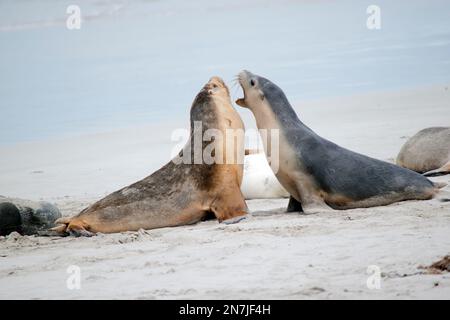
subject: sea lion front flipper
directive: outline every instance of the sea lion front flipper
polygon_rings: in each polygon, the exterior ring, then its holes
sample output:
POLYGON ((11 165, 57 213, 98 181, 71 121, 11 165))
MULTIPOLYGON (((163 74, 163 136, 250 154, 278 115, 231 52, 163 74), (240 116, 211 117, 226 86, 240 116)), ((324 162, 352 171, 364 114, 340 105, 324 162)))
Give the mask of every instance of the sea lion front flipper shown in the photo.
POLYGON ((301 204, 304 214, 311 214, 329 212, 334 212, 334 209, 329 206, 324 200, 321 196, 314 192, 308 192, 307 188, 302 188, 299 186, 301 198, 301 204))
POLYGON ((286 213, 287 212, 303 212, 303 209, 301 203, 299 202, 291 195, 289 201, 287 209, 286 213))
POLYGON ((335 210, 329 206, 325 201, 323 197, 317 192, 308 187, 309 186, 297 181, 296 184, 298 194, 299 192, 302 211, 306 214, 310 214, 328 212, 332 212, 335 210))
MULTIPOLYGON (((236 187, 237 188, 231 188, 227 190, 222 190, 220 193, 211 205, 211 210, 214 214, 220 223, 233 218, 245 216, 248 212, 248 208, 241 192, 240 188, 236 187)), ((243 219, 236 219, 234 223, 238 222, 243 219)))
POLYGON ((424 176, 429 177, 439 176, 443 175, 450 174, 450 162, 447 162, 445 165, 437 169, 433 170, 423 173, 424 176))

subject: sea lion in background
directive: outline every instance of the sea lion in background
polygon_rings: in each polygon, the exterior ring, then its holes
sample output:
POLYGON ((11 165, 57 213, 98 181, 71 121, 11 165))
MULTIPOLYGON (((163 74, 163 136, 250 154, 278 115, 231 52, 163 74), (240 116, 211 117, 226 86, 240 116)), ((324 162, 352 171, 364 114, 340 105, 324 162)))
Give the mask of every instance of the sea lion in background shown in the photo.
MULTIPOLYGON (((399 201, 416 199, 421 200, 432 198, 438 191, 438 186, 423 176, 410 170, 356 153, 341 147, 319 136, 300 121, 281 89, 269 80, 246 71, 239 73, 239 82, 243 89, 244 98, 236 100, 237 105, 249 108, 254 115, 259 129, 279 130, 279 169, 275 174, 279 181, 291 195, 289 208, 302 207, 304 212, 308 213, 317 212, 329 209, 345 209, 386 205, 399 201)), ((273 143, 270 139, 263 142, 266 153, 269 157, 271 153, 267 146, 273 143)))
POLYGON ((406 142, 401 149, 397 157, 396 163, 401 166, 417 172, 422 173, 426 176, 436 176, 450 174, 450 127, 432 127, 421 130, 417 133, 406 142))
POLYGON ((242 132, 242 138, 238 138, 233 149, 223 148, 229 142, 225 137, 222 145, 218 143, 212 153, 235 156, 244 156, 244 125, 239 115, 231 104, 228 88, 220 78, 214 76, 200 91, 193 102, 190 113, 191 132, 189 140, 178 156, 156 172, 140 181, 113 193, 90 206, 73 218, 64 218, 57 221, 61 225, 53 230, 60 232, 67 232, 76 236, 90 236, 97 232, 110 233, 193 224, 213 214, 220 222, 227 220, 235 221, 246 214, 248 209, 240 189, 243 173, 242 161, 218 163, 207 164, 202 161, 198 164, 179 162, 184 157, 195 159, 196 143, 200 143, 199 149, 202 154, 211 143, 202 139, 208 129, 223 131, 230 129, 242 132), (196 132, 199 121, 201 125, 201 132, 196 132))
POLYGON ((14 231, 18 232, 23 235, 32 235, 39 234, 55 226, 55 221, 62 216, 58 208, 54 205, 48 202, 41 201, 37 202, 23 199, 11 198, 0 196, 0 231, 0 235, 14 231))
POLYGON ((267 160, 263 151, 255 150, 246 150, 245 153, 243 179, 241 189, 245 199, 258 199, 281 198, 285 198, 289 197, 289 193, 280 184, 267 162, 267 160))

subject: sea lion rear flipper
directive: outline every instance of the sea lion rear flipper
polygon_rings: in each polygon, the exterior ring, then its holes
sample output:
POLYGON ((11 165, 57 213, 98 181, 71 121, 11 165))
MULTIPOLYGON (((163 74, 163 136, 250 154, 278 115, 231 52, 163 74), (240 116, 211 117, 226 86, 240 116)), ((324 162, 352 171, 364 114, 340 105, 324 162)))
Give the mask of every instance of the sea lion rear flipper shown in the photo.
POLYGON ((65 233, 66 229, 67 229, 67 225, 65 224, 60 224, 55 227, 49 229, 48 231, 50 232, 54 232, 62 234, 65 233))
POLYGON ((248 212, 248 208, 241 192, 240 188, 236 187, 237 188, 231 188, 227 190, 223 190, 213 202, 211 205, 211 210, 215 215, 219 222, 222 222, 226 220, 232 219, 233 223, 236 223, 243 219, 234 219, 233 218, 245 216, 248 212))
POLYGON ((72 236, 78 237, 82 236, 89 237, 93 236, 96 234, 87 230, 88 226, 83 220, 75 218, 61 218, 54 222, 58 225, 55 227, 50 229, 50 231, 54 231, 63 234, 69 234, 72 236))
POLYGON ((433 183, 435 187, 436 188, 441 189, 447 186, 447 183, 443 182, 433 182, 433 183))
POLYGON ((447 162, 445 165, 435 170, 433 170, 423 173, 424 176, 430 177, 439 176, 443 175, 450 174, 450 162, 447 162))
POLYGON ((58 219, 55 221, 55 224, 66 224, 70 223, 71 219, 72 218, 67 217, 63 217, 58 219))
POLYGON ((65 217, 64 217, 56 220, 55 223, 56 226, 47 230, 48 231, 43 232, 42 235, 50 234, 52 235, 56 234, 63 235, 67 235, 67 227, 70 222, 71 218, 65 217))
POLYGON ((301 203, 298 201, 291 195, 289 201, 287 209, 286 213, 287 212, 303 212, 303 209, 301 203))

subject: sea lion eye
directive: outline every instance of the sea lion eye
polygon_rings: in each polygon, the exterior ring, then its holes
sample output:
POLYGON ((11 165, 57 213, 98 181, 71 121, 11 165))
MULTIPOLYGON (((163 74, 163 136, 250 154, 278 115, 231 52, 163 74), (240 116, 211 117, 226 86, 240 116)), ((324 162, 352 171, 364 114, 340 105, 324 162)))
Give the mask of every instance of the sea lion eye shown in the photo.
POLYGON ((252 78, 250 81, 251 86, 254 86, 255 84, 255 82, 252 78))

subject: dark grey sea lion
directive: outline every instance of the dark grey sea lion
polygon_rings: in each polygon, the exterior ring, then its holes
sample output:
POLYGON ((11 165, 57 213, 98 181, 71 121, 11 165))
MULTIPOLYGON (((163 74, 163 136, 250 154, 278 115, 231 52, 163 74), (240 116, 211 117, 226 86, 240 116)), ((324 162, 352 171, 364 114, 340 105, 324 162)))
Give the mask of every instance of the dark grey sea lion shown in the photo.
MULTIPOLYGON (((434 183, 416 172, 351 151, 337 145, 319 136, 300 120, 281 89, 269 80, 246 71, 239 73, 239 80, 244 92, 244 98, 235 101, 238 105, 249 108, 254 115, 259 129, 279 130, 279 168, 275 175, 291 196, 289 207, 291 211, 296 208, 300 208, 298 202, 306 213, 326 210, 330 208, 337 209, 345 209, 385 205, 404 200, 423 200, 432 198, 442 186, 434 183)), ((263 139, 266 155, 271 153, 270 149, 274 147, 274 141, 263 139)))
POLYGON ((400 151, 396 161, 398 165, 423 174, 426 176, 436 176, 450 174, 450 127, 431 127, 422 130, 417 133, 404 144, 400 151))

